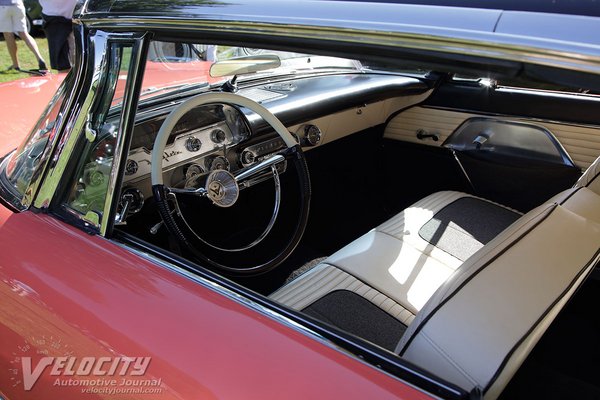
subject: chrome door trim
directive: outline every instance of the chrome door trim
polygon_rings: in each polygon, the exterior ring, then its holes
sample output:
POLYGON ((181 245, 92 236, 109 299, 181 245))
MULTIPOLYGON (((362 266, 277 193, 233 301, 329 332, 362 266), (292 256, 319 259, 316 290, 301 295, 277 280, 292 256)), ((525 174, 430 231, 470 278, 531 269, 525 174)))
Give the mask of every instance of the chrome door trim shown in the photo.
MULTIPOLYGON (((50 155, 37 168, 26 190, 21 202, 23 210, 33 206, 39 208, 43 205, 48 203, 38 200, 45 197, 47 188, 46 181, 56 167, 56 157, 55 152, 60 151, 56 146, 64 146, 64 140, 65 132, 72 123, 72 110, 82 84, 83 78, 85 72, 82 63, 78 63, 79 68, 75 71, 69 72, 74 75, 72 88, 73 86, 72 94, 64 93, 65 99, 64 103, 61 107, 64 111, 66 118, 63 118, 60 126, 56 128, 56 134, 51 143, 49 143, 50 148, 44 150, 44 153, 48 151, 50 155)), ((81 35, 81 27, 79 27, 79 31, 81 35)), ((65 80, 70 78, 67 76, 65 80)), ((61 84, 65 84, 64 80, 61 84)))
MULTIPOLYGON (((63 132, 59 142, 60 144, 53 156, 54 162, 48 170, 38 194, 35 198, 34 206, 39 209, 48 209, 57 192, 68 164, 72 158, 73 151, 83 131, 101 79, 101 74, 106 62, 106 49, 108 34, 100 30, 90 37, 90 51, 84 52, 82 61, 80 62, 81 84, 85 86, 85 79, 89 80, 89 89, 86 94, 76 94, 83 97, 76 102, 74 100, 67 112, 70 114, 69 123, 63 132), (91 72, 86 71, 86 65, 92 64, 91 72), (91 73, 91 77, 86 76, 91 73)), ((84 43, 83 48, 87 48, 84 43)))
POLYGON ((120 199, 118 193, 121 189, 122 175, 120 172, 127 156, 128 147, 128 133, 133 130, 135 111, 135 107, 137 107, 137 95, 134 95, 134 87, 139 86, 140 75, 144 73, 140 69, 141 64, 146 61, 142 50, 146 35, 142 34, 141 36, 125 38, 120 38, 121 41, 132 42, 133 39, 132 53, 129 67, 120 117, 120 122, 117 134, 117 141, 113 155, 113 163, 107 189, 107 193, 104 206, 102 219, 100 225, 100 235, 106 236, 107 231, 112 228, 116 214, 117 205, 120 199))

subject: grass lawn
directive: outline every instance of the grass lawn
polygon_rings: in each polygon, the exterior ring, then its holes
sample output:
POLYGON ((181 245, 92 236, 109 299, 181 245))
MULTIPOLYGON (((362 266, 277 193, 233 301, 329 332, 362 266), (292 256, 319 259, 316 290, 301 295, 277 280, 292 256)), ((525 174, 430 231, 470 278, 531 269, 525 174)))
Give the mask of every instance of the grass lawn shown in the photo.
MULTIPOLYGON (((0 82, 4 82, 31 76, 30 74, 14 71, 6 71, 12 64, 5 42, 2 40, 0 43, 0 82)), ((36 58, 23 41, 17 39, 18 54, 19 64, 22 69, 38 69, 38 64, 36 58)), ((49 63, 48 46, 45 36, 40 38, 34 38, 39 48, 40 52, 45 60, 48 67, 50 67, 49 63)))

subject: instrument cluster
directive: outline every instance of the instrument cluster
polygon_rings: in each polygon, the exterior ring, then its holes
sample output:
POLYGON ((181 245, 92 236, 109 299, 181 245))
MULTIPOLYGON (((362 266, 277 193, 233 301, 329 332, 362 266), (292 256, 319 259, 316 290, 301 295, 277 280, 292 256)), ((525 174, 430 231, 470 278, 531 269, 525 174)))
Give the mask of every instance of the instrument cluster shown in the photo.
MULTIPOLYGON (((209 105, 192 110, 181 119, 173 130, 163 154, 163 171, 167 172, 187 164, 193 160, 194 167, 193 171, 197 174, 207 173, 215 169, 229 169, 229 163, 226 157, 227 151, 231 148, 245 140, 250 136, 250 131, 239 112, 231 106, 223 105, 209 105)), ((151 156, 154 140, 166 116, 164 115, 138 124, 134 131, 134 137, 125 168, 124 182, 129 185, 149 177, 151 169, 151 156)))

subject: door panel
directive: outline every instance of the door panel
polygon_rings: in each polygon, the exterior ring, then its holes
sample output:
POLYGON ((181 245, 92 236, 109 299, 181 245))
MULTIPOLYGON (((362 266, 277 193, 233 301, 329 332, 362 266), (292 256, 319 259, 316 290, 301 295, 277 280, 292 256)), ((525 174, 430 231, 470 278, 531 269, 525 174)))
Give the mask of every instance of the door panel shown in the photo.
MULTIPOLYGON (((384 134, 386 138, 433 146, 441 146, 448 136, 466 120, 470 118, 483 116, 487 114, 481 114, 420 106, 408 109, 397 115, 389 121, 384 134), (421 140, 417 138, 417 132, 420 129, 433 134, 438 133, 440 139, 436 142, 428 138, 421 140)), ((578 167, 585 170, 600 154, 600 127, 594 126, 587 126, 535 120, 525 118, 502 116, 493 116, 494 119, 532 122, 549 130, 558 140, 578 167)))
MULTIPOLYGON (((471 184, 470 191, 478 195, 525 212, 545 201, 555 194, 571 186, 585 169, 600 155, 600 129, 596 127, 544 121, 529 118, 502 116, 420 106, 403 111, 388 122, 384 134, 385 141, 415 144, 422 148, 439 148, 438 156, 444 155, 445 159, 456 164, 460 174, 465 174, 471 184), (547 130, 557 139, 576 166, 572 166, 513 157, 502 156, 493 152, 481 153, 469 151, 454 151, 443 146, 452 133, 470 118, 487 118, 491 121, 504 121, 527 122, 547 130)), ((428 169, 426 176, 420 176, 421 187, 432 184, 431 191, 441 190, 440 179, 434 179, 435 174, 441 174, 443 168, 428 169)), ((413 168, 404 171, 422 170, 428 162, 426 158, 414 160, 413 168)))

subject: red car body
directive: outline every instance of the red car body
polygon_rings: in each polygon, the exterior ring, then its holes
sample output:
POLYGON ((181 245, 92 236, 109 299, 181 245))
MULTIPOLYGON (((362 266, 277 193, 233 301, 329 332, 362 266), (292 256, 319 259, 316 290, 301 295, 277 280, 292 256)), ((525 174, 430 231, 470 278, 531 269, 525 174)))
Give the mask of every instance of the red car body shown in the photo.
MULTIPOLYGON (((423 399, 429 396, 377 370, 279 323, 184 276, 175 274, 143 259, 98 236, 90 236, 51 217, 30 212, 15 214, 3 207, 0 211, 0 241, 2 248, 0 259, 0 322, 4 328, 0 332, 0 385, 4 399, 82 398, 81 388, 55 387, 48 369, 31 391, 24 391, 18 375, 11 372, 16 366, 5 361, 27 354, 37 355, 55 347, 54 357, 71 353, 76 356, 152 356, 148 374, 162 380, 163 393, 157 395, 145 394, 130 398, 188 399, 193 398, 284 398, 288 399, 327 398, 398 398, 423 399), (19 353, 28 343, 32 348, 19 353)), ((107 398, 99 393, 96 398, 107 398)))

